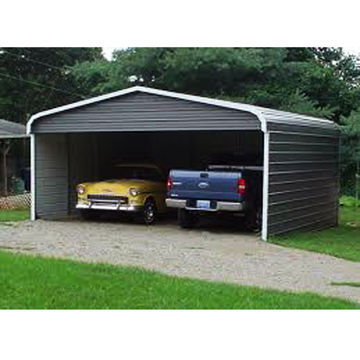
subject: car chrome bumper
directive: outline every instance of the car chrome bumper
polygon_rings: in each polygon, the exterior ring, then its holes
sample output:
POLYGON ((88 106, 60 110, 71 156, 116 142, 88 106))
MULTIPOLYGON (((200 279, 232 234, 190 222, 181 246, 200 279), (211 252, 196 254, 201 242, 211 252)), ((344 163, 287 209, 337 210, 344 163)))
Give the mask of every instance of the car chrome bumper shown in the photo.
POLYGON ((90 204, 78 204, 76 205, 76 209, 84 209, 101 210, 122 211, 140 211, 142 208, 142 206, 136 205, 130 205, 120 204, 122 205, 108 203, 110 204, 100 204, 92 203, 90 204))
POLYGON ((191 207, 186 206, 186 204, 187 200, 181 199, 166 198, 166 204, 168 207, 175 208, 191 210, 216 212, 217 211, 227 211, 236 212, 243 211, 244 209, 244 204, 240 202, 231 202, 217 201, 217 205, 216 208, 204 209, 202 209, 191 207))

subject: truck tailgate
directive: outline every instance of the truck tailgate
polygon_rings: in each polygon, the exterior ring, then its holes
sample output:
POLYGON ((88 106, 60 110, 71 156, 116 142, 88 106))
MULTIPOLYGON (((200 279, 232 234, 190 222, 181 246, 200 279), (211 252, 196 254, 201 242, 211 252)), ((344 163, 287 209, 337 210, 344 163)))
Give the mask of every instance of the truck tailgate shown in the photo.
POLYGON ((169 197, 183 199, 195 199, 233 201, 242 201, 241 196, 238 192, 238 181, 241 177, 241 172, 225 172, 176 170, 172 170, 169 175, 172 182, 172 187, 168 194, 169 197))

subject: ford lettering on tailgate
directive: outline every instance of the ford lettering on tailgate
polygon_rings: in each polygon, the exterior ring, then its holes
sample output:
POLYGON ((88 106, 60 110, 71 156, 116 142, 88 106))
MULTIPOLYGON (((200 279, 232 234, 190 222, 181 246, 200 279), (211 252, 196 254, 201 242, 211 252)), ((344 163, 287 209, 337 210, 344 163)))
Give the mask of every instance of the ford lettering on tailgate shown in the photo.
POLYGON ((207 182, 200 182, 198 185, 199 188, 201 189, 205 189, 209 187, 211 185, 207 182))

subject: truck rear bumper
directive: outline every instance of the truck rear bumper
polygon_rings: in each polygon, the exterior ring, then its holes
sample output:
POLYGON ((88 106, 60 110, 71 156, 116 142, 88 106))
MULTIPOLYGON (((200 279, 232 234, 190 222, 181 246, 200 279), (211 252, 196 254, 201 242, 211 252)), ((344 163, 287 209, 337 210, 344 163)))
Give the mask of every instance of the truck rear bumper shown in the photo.
POLYGON ((168 207, 175 208, 191 210, 203 211, 207 211, 212 212, 221 211, 240 212, 244 210, 244 204, 240 202, 231 202, 217 201, 217 205, 216 208, 205 209, 201 209, 194 207, 189 207, 186 205, 187 201, 188 200, 180 199, 167 198, 166 200, 166 204, 168 207))

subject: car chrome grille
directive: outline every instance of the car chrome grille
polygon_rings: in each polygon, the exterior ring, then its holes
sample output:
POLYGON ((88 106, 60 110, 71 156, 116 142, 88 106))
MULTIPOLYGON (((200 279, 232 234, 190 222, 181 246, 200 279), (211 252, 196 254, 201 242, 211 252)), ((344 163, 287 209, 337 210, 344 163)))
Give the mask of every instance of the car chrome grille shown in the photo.
POLYGON ((116 195, 110 194, 89 194, 88 196, 88 200, 95 202, 114 202, 122 204, 128 204, 128 198, 123 196, 116 195))

